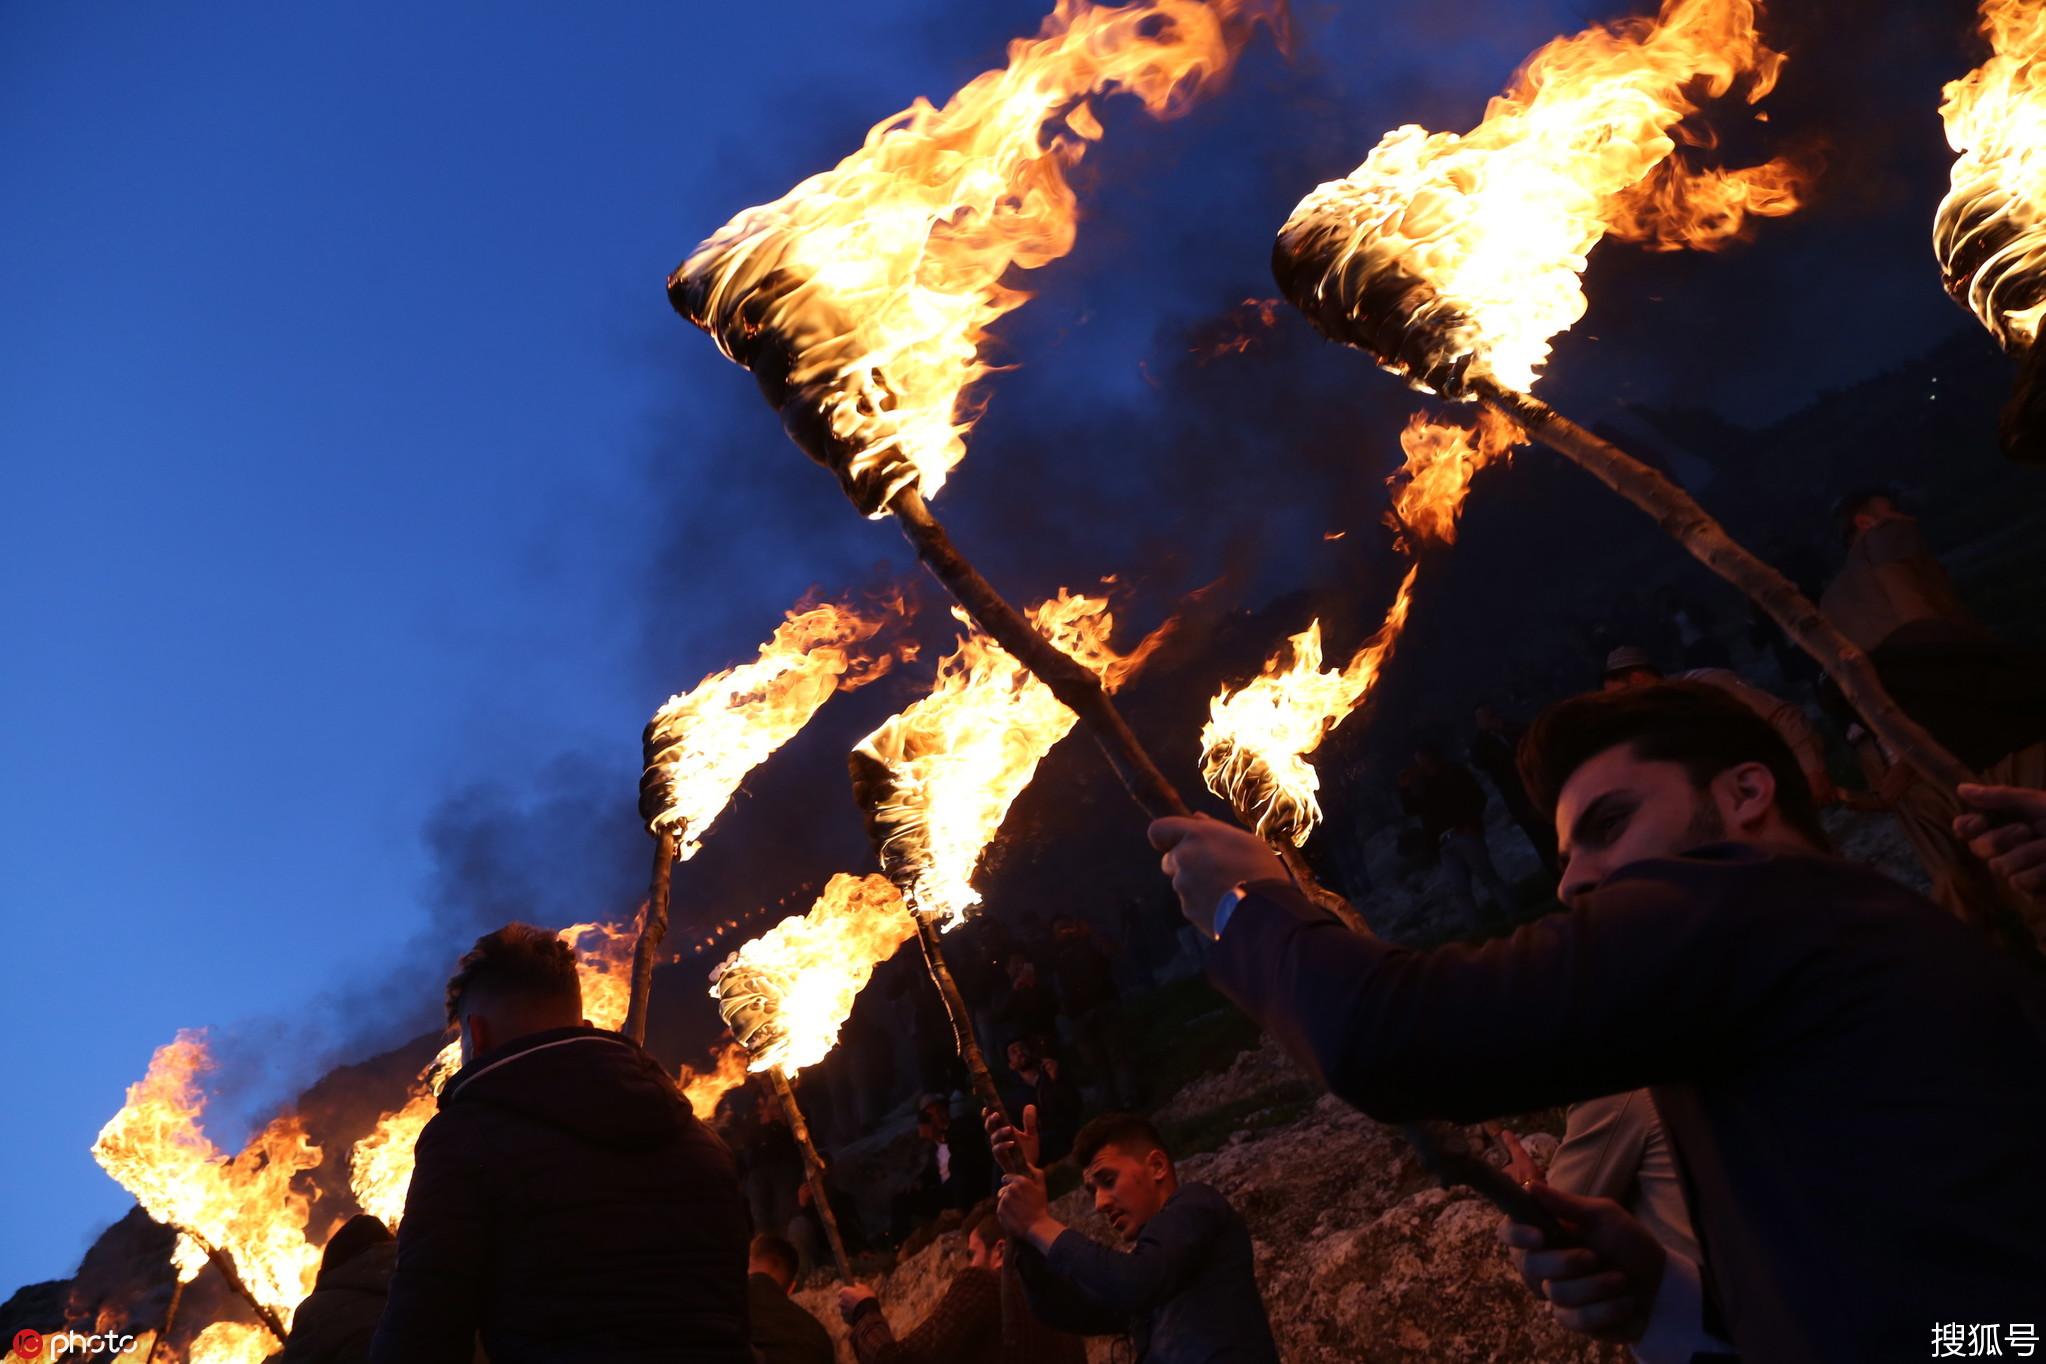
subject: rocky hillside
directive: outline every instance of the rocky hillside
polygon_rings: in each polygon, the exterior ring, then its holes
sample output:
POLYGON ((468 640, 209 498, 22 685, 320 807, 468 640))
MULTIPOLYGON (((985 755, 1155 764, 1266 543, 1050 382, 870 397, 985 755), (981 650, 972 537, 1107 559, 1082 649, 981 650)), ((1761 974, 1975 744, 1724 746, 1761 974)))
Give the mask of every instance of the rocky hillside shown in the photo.
MULTIPOLYGON (((1513 1275, 1495 1238, 1497 1215, 1474 1195, 1434 1187, 1396 1133, 1329 1097, 1312 1098, 1312 1085, 1271 1044, 1264 1044, 1240 1054, 1227 1069, 1188 1084, 1155 1115, 1178 1145, 1225 1119, 1233 1129, 1218 1146, 1180 1161, 1181 1178, 1209 1183, 1227 1195, 1249 1222, 1256 1250, 1259 1278, 1283 1358, 1291 1364, 1334 1364, 1338 1361, 1495 1361, 1502 1364, 1620 1359, 1621 1355, 1584 1342, 1555 1327, 1513 1275)), ((899 1333, 909 1330, 934 1303, 964 1256, 963 1237, 955 1230, 939 1237, 872 1282, 899 1333)), ((796 1296, 833 1331, 844 1361, 852 1359, 835 1309, 837 1282, 827 1274, 796 1296)), ((1107 1243, 1114 1239, 1076 1189, 1057 1200, 1057 1215, 1107 1243)), ((1111 1360, 1112 1341, 1092 1342, 1090 1360, 1111 1360)))

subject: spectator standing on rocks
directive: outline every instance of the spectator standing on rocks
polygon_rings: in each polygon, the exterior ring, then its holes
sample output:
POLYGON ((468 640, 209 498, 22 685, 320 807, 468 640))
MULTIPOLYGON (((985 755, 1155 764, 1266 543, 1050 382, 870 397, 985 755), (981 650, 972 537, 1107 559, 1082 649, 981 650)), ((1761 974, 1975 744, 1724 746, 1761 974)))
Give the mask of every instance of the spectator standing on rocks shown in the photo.
POLYGON ((585 1022, 574 952, 551 931, 515 923, 483 937, 462 960, 446 991, 448 1022, 460 1028, 463 1064, 439 1095, 438 1112, 419 1134, 389 1298, 370 1356, 374 1364, 442 1364, 469 1359, 478 1337, 492 1364, 619 1364, 632 1361, 746 1364, 748 1351, 745 1206, 729 1151, 694 1115, 669 1074, 635 1042, 585 1022))
POLYGON ((988 1133, 998 1151, 1020 1153, 1027 1172, 1005 1175, 998 1204, 1001 1224, 1013 1237, 1017 1271, 1027 1291, 1032 1314, 1047 1325, 1082 1335, 1128 1335, 1137 1364, 1277 1364, 1278 1356, 1255 1276, 1251 1239, 1242 1218, 1218 1191, 1201 1183, 1182 1183, 1159 1135, 1147 1119, 1126 1113, 1104 1114, 1083 1127, 1072 1152, 1095 1208, 1128 1244, 1126 1252, 1104 1247, 1052 1217, 1038 1155, 1036 1114, 1025 1109, 1020 1133, 1000 1114, 987 1114, 988 1133))
POLYGON ((1744 705, 1708 685, 1678 684, 1571 698, 1536 720, 1521 754, 1531 792, 1555 810, 1567 913, 1547 916, 1500 940, 1419 952, 1353 933, 1309 904, 1256 836, 1210 819, 1159 819, 1150 831, 1187 916, 1214 938, 1210 966, 1219 986, 1335 1092, 1382 1121, 1486 1118, 1647 1086, 1684 1174, 1705 1263, 1695 1278, 1619 1205, 1534 1188, 1585 1248, 1547 1249, 1533 1227, 1512 1230, 1528 1278, 1566 1324, 1632 1343, 1666 1328, 1692 1336, 1722 1325, 1743 1358, 1856 1364, 1922 1353, 1929 1322, 2023 1321, 2036 1316, 2046 1275, 2046 1167, 2038 1153, 2046 1118, 2046 979, 1880 872, 1831 857, 1807 784, 1782 738, 1744 705))
MULTIPOLYGON (((2046 658, 1998 639, 1969 613, 1917 524, 1887 491, 1873 490, 1844 497, 1838 509, 1847 546, 1845 562, 1820 599, 1823 611, 1866 653, 1897 704, 1989 784, 2038 790, 2046 781, 2046 658)), ((1919 776, 1870 739, 1859 746, 1871 781, 1889 797, 1900 823, 1933 884, 1932 898, 1964 920, 1984 922, 1984 904, 1997 901, 2029 928, 2036 943, 2046 947, 2046 897, 2015 891, 1970 855, 1952 825, 1964 810, 1952 792, 1919 776)))
POLYGON ((1009 1040, 1005 1056, 1012 1078, 1004 1087, 1003 1098, 1010 1112, 1020 1114, 1028 1106, 1035 1106, 1039 1120, 1041 1164, 1048 1166, 1062 1160, 1069 1153, 1081 1125, 1083 1106, 1080 1091, 1055 1057, 1047 1055, 1040 1040, 1026 1037, 1009 1040))
POLYGON ((1412 765, 1397 778, 1404 810, 1420 820, 1424 836, 1437 848, 1453 902, 1468 921, 1477 922, 1479 910, 1473 892, 1473 882, 1484 890, 1490 903, 1490 919, 1499 924, 1511 918, 1515 907, 1513 897, 1492 863, 1484 828, 1486 797, 1475 776, 1467 768, 1449 761, 1435 744, 1421 744, 1415 749, 1412 765))
POLYGON ((835 1346, 828 1332, 816 1318, 788 1296, 798 1275, 798 1257, 795 1247, 778 1236, 755 1235, 748 1249, 748 1289, 752 1348, 760 1364, 835 1364, 835 1346))
POLYGON ((912 1187, 894 1197, 892 1232, 899 1240, 917 1224, 950 1209, 964 1211, 988 1196, 993 1187, 993 1161, 984 1132, 975 1124, 953 1118, 947 1095, 933 1093, 924 1095, 919 1105, 917 1133, 925 1151, 923 1161, 912 1187))
POLYGON ((1023 1306, 1023 1290, 1006 1258, 1006 1242, 991 1204, 971 1214, 966 1225, 967 1265, 956 1273, 938 1302, 910 1334, 897 1338, 872 1288, 862 1283, 847 1284, 839 1293, 839 1310, 849 1329, 857 1364, 1085 1364, 1085 1344, 1079 1337, 1055 1330, 1036 1320, 1027 1310, 1004 1311, 1005 1302, 1023 1306))
POLYGON ((1476 730, 1467 747, 1472 764, 1492 782, 1515 823, 1522 829, 1552 880, 1560 875, 1555 856, 1553 832, 1527 795, 1516 764, 1517 747, 1525 726, 1509 723, 1490 704, 1481 704, 1473 711, 1476 730))
POLYGON ((1009 984, 1007 992, 994 1015, 1000 1038, 1023 1037, 1046 1038, 1056 1036, 1058 1027, 1058 1008, 1052 988, 1040 978, 1035 961, 1023 953, 1015 952, 1008 957, 1005 964, 1009 984))
POLYGON ((1121 1108, 1135 1103, 1137 1097, 1124 1050, 1116 1033, 1118 1002, 1113 951, 1092 925, 1074 915, 1062 912, 1051 917, 1051 962, 1062 1011, 1059 1023, 1083 1072, 1078 1081, 1084 1086, 1091 1079, 1106 1107, 1121 1108))

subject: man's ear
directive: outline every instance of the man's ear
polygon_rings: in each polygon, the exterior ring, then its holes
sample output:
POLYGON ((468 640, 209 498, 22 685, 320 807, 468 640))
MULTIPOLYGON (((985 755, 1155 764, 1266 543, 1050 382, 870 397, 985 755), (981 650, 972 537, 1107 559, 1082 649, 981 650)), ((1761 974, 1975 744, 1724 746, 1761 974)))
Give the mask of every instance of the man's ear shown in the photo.
POLYGON ((1740 764, 1721 773, 1714 781, 1714 792, 1728 830, 1751 833, 1762 827, 1776 807, 1777 787, 1775 776, 1765 764, 1753 761, 1740 764))
POLYGON ((1161 1149, 1155 1147, 1145 1156, 1148 1173, 1155 1179, 1162 1181, 1171 1174, 1171 1162, 1169 1156, 1161 1149))

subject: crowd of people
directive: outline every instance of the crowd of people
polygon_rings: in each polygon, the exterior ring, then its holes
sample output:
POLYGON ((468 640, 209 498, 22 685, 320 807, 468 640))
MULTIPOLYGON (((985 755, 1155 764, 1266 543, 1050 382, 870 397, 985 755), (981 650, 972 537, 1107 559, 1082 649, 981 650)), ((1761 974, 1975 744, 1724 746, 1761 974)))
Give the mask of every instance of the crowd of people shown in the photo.
MULTIPOLYGON (((1524 728, 1481 706, 1465 765, 1431 742, 1399 778, 1402 804, 1472 928, 1469 940, 1418 950, 1354 932, 1316 906, 1270 847, 1239 827, 1203 817, 1157 820, 1149 834, 1215 984, 1333 1093, 1381 1121, 1472 1121, 1560 1108, 1564 1133, 1546 1170, 1515 1161, 1545 1218, 1501 1223, 1502 1253, 1562 1326, 1631 1347, 1640 1360, 1865 1361, 1924 1357, 1945 1322, 1986 1323, 2029 1346, 2046 1311, 2046 1070, 2046 708, 2024 657, 1975 626, 1895 500, 1873 494, 1845 504, 1848 557, 1827 604, 1903 705, 1993 784, 1951 792, 1926 782, 1866 733, 1827 732, 1810 709, 1744 677, 1705 633, 1667 661, 1638 643, 1608 647, 1583 693, 1549 705, 1524 728), (1931 897, 1835 853, 1821 811, 1847 798, 1895 811, 1924 867, 1931 897), (1537 853, 1560 910, 1538 915, 1492 863, 1482 775, 1537 853), (1854 756, 1865 790, 1836 778, 1854 756)), ((449 981, 446 1009, 464 1057, 423 1134, 397 1239, 365 1217, 336 1233, 283 1356, 287 1364, 660 1360, 817 1364, 833 1358, 831 1334, 789 1292, 827 1254, 796 1146, 776 1107, 743 1090, 712 1131, 641 1047, 584 1023, 572 951, 551 933, 514 924, 480 940, 449 981)), ((1003 1112, 964 1108, 935 1060, 915 1109, 916 1169, 870 1236, 852 1199, 835 1210, 853 1248, 895 1246, 939 1216, 964 1228, 964 1261, 920 1319, 891 1314, 867 1283, 844 1284, 836 1308, 859 1364, 1083 1360, 1086 1337, 1120 1336, 1140 1364, 1278 1360, 1246 1222, 1219 1190, 1181 1177, 1165 1136, 1145 1117, 1118 1042, 1115 949, 1084 919, 1061 913, 1036 949, 1001 943, 975 993, 976 1023, 1001 1071, 1003 1112), (1070 1170, 1119 1247, 1061 1222, 1047 1170, 1070 1170)))

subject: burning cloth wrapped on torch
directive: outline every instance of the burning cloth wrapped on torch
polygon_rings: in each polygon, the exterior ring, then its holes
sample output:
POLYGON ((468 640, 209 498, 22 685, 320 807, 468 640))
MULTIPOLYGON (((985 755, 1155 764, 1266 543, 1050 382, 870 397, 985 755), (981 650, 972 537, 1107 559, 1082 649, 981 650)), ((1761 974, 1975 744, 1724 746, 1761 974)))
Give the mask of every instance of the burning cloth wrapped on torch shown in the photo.
POLYGON ((878 965, 915 933, 915 925, 895 888, 883 876, 835 874, 806 915, 789 917, 733 953, 712 976, 712 992, 720 1013, 749 1059, 749 1069, 768 1074, 804 1156, 811 1194, 842 1279, 852 1281, 850 1263, 832 1208, 823 1163, 795 1097, 789 1077, 823 1059, 835 1045, 856 998, 878 965))
POLYGON ((1966 768, 1891 700, 1865 656, 1785 578, 1740 545, 1681 488, 1529 395, 1554 338, 1581 318, 1587 306, 1580 279, 1589 252, 1608 235, 1663 250, 1715 248, 1734 239, 1749 219, 1790 213, 1798 205, 1799 172, 1783 160, 1735 170, 1694 165, 1678 142, 1709 143, 1710 137, 1685 126, 1700 111, 1693 96, 1764 98, 1784 63, 1759 34, 1754 0, 1666 0, 1658 17, 1629 20, 1553 41, 1531 56, 1507 93, 1490 101, 1481 125, 1462 136, 1407 126, 1387 134, 1358 169, 1309 193, 1281 229, 1273 253, 1274 273, 1287 296, 1330 338, 1364 349, 1417 388, 1490 405, 1647 513, 1698 560, 1746 595, 1825 668, 1883 744, 1935 783, 1950 787, 1969 778, 1966 768))
POLYGON ((1982 0, 1980 27, 1993 52, 1980 67, 1946 86, 1940 113, 1956 156, 1949 188, 1935 215, 1934 247, 1946 288, 2021 365, 2018 387, 2003 419, 2003 449, 2015 459, 2046 464, 2046 357, 2038 343, 2046 306, 2046 5, 2037 0, 1982 0))
MULTIPOLYGON (((849 759, 854 788, 884 872, 901 890, 980 1106, 1001 1111, 1003 1104, 939 945, 940 934, 959 925, 981 900, 971 881, 977 865, 1045 754, 1072 730, 1079 720, 1038 676, 984 634, 974 629, 938 664, 931 692, 865 738, 849 759)), ((1031 610, 1032 625, 1060 655, 1071 658, 1111 692, 1127 681, 1169 635, 1170 621, 1123 655, 1109 645, 1114 620, 1105 597, 1062 592, 1031 610)))

